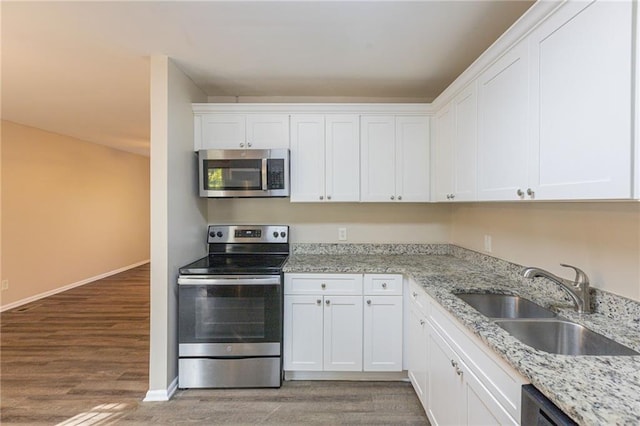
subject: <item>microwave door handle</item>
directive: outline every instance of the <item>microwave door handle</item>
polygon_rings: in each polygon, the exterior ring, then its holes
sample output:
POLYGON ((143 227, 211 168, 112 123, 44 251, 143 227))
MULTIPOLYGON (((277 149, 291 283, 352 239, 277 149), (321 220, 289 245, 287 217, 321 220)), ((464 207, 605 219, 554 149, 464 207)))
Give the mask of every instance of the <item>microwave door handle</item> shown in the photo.
POLYGON ((263 191, 267 191, 268 187, 267 176, 267 169, 268 159, 264 158, 263 157, 262 162, 262 189, 263 191))

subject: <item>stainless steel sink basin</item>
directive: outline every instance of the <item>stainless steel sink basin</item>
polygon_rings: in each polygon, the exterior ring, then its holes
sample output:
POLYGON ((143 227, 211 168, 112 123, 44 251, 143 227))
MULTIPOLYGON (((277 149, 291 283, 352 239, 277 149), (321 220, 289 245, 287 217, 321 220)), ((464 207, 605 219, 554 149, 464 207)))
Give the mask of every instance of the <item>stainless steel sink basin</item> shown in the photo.
POLYGON ((463 293, 456 295, 461 299, 489 318, 552 318, 557 316, 555 313, 527 299, 518 296, 490 293, 486 294, 482 293, 463 293))
POLYGON ((496 320, 496 324, 511 334, 525 344, 537 349, 554 354, 571 355, 640 355, 639 353, 583 326, 566 320, 496 320))

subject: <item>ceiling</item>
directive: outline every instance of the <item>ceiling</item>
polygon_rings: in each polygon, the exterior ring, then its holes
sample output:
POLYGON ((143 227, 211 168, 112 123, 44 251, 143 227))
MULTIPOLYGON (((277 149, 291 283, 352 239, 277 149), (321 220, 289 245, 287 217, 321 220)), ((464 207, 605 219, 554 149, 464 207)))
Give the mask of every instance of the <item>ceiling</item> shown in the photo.
POLYGON ((519 17, 530 7, 532 1, 324 1, 227 1, 57 2, 5 1, 1 3, 2 119, 144 155, 149 153, 149 55, 168 55, 209 96, 243 100, 270 97, 282 99, 320 100, 429 102, 439 94, 519 17))

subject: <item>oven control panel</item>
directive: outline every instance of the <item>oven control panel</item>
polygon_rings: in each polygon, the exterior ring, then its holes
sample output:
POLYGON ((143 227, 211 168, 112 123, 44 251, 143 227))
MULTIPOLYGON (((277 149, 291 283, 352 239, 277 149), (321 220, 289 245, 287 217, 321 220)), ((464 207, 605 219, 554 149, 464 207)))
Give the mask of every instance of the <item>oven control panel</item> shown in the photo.
POLYGON ((208 230, 208 244, 219 243, 288 243, 289 233, 289 227, 284 225, 209 225, 208 230))

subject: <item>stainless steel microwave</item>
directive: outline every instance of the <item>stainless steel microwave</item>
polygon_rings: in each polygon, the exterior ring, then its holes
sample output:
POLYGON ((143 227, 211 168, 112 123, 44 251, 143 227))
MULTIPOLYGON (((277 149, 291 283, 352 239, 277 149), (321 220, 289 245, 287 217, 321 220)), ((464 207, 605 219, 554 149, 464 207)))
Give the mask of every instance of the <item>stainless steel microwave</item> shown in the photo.
POLYGON ((286 197, 290 195, 289 185, 289 149, 243 150, 226 150, 202 150, 198 151, 199 165, 199 193, 201 197, 286 197))

